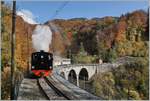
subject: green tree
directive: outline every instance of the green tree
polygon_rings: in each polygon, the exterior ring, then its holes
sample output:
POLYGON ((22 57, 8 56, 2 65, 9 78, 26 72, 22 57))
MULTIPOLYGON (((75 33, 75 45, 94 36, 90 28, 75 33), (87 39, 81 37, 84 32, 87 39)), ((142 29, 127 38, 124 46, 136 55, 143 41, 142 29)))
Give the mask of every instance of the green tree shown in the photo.
POLYGON ((87 53, 84 48, 83 43, 81 41, 80 46, 79 54, 83 56, 87 55, 87 53))

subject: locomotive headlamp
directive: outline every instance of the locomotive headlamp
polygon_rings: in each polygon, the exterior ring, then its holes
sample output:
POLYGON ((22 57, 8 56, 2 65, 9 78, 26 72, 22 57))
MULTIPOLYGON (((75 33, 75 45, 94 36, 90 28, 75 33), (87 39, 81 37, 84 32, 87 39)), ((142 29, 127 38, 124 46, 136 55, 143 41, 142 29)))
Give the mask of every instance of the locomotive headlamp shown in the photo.
POLYGON ((41 54, 41 58, 45 58, 42 56, 41 54))
POLYGON ((36 67, 32 66, 32 70, 33 69, 36 67))

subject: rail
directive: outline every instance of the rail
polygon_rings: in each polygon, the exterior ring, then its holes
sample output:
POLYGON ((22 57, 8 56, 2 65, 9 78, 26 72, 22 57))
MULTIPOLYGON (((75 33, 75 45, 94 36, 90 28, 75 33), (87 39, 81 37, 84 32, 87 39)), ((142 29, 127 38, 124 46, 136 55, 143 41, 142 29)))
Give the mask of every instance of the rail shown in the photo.
POLYGON ((50 100, 49 96, 47 94, 43 88, 39 81, 39 79, 37 79, 37 84, 39 88, 42 92, 44 96, 45 96, 47 100, 50 100))
POLYGON ((72 100, 70 98, 59 89, 56 87, 54 81, 51 80, 51 81, 46 77, 44 78, 47 83, 58 95, 62 96, 68 100, 72 100))
POLYGON ((54 100, 58 99, 56 100, 60 99, 63 100, 61 99, 66 100, 70 100, 72 99, 68 96, 66 96, 68 95, 64 93, 62 89, 61 89, 56 86, 58 83, 54 81, 50 76, 50 78, 44 77, 45 78, 41 78, 37 79, 37 83, 41 91, 45 96, 48 100, 54 100))

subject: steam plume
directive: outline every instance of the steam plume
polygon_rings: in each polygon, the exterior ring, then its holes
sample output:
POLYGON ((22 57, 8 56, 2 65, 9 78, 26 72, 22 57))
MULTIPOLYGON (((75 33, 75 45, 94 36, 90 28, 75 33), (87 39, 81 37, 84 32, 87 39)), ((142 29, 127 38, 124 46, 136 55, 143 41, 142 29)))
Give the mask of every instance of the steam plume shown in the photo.
POLYGON ((37 25, 34 31, 33 30, 32 41, 33 46, 36 51, 45 50, 43 51, 48 52, 49 50, 49 46, 51 43, 52 37, 52 33, 49 27, 50 26, 42 25, 37 25))

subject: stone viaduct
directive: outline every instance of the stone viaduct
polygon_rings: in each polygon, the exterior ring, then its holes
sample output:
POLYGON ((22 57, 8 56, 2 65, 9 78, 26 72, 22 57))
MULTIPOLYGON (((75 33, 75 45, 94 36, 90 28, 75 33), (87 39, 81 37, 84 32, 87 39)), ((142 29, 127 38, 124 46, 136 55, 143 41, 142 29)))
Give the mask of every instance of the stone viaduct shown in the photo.
POLYGON ((72 77, 74 80, 76 81, 74 81, 77 86, 79 86, 79 80, 88 80, 96 73, 101 73, 109 71, 116 68, 120 65, 122 64, 116 63, 104 63, 102 64, 84 64, 68 65, 63 65, 57 66, 56 71, 56 73, 60 75, 64 78, 69 81, 71 81, 72 77))

